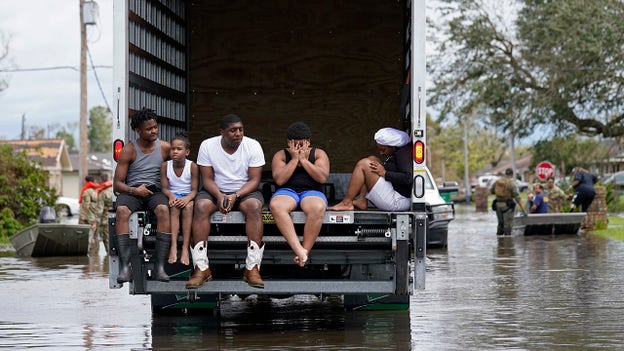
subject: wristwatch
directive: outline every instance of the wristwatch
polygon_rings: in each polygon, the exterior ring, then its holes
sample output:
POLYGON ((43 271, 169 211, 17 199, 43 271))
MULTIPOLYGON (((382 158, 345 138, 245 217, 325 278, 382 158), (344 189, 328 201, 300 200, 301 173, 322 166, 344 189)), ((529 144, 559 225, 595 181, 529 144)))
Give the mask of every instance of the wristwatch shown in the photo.
POLYGON ((240 198, 240 194, 237 192, 235 192, 236 199, 239 200, 240 198))

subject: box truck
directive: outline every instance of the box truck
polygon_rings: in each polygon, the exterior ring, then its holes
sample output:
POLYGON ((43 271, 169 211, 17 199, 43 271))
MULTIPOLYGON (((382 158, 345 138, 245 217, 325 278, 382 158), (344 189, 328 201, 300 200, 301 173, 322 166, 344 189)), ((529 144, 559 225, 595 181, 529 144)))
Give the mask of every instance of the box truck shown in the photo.
MULTIPOLYGON (((308 264, 302 269, 293 264, 293 254, 278 230, 268 208, 263 213, 265 250, 261 271, 265 284, 264 290, 251 287, 241 280, 245 263, 247 239, 244 229, 244 216, 237 211, 224 215, 218 212, 212 216, 207 252, 214 278, 198 289, 184 288, 192 267, 175 264, 166 266, 171 282, 153 281, 155 230, 153 215, 147 212, 134 213, 130 222, 133 244, 133 280, 128 284, 130 294, 150 294, 153 312, 199 308, 218 310, 219 302, 228 296, 258 294, 277 297, 302 294, 342 296, 346 309, 368 308, 408 308, 411 293, 425 286, 426 229, 433 223, 448 223, 453 217, 452 203, 431 207, 425 200, 425 192, 434 184, 426 167, 425 68, 425 0, 290 1, 282 0, 257 1, 227 0, 114 0, 114 152, 136 137, 129 124, 129 115, 144 107, 154 109, 159 117, 159 138, 168 141, 179 131, 189 131, 192 146, 191 159, 195 159, 201 141, 218 133, 218 124, 222 116, 233 112, 243 118, 246 135, 259 141, 269 162, 274 153, 286 145, 285 129, 294 121, 304 121, 313 131, 312 144, 325 150, 331 161, 331 174, 324 188, 330 202, 338 202, 344 195, 351 171, 356 161, 375 152, 374 134, 377 129, 390 126, 405 130, 411 136, 414 153, 412 207, 405 212, 390 212, 371 209, 364 211, 328 211, 308 264)), ((110 259, 110 288, 121 288, 116 279, 120 265, 114 235, 115 215, 110 213, 111 236, 110 259)), ((267 198, 274 189, 267 163, 261 187, 267 198)), ((301 237, 305 214, 296 211, 291 215, 301 237)))

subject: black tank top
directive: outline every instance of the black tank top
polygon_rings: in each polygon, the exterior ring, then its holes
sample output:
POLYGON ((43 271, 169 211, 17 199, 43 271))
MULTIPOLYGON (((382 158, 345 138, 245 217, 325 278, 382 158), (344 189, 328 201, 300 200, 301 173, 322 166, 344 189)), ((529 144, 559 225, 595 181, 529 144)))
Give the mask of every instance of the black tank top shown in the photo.
MULTIPOLYGON (((302 166, 297 166, 295 170, 288 181, 279 188, 290 188, 297 192, 301 192, 307 190, 313 190, 322 191, 322 184, 313 179, 302 166)), ((312 148, 308 160, 313 164, 315 160, 315 154, 316 148, 312 148)), ((292 159, 290 154, 287 149, 284 149, 285 155, 285 162, 288 163, 292 159)))

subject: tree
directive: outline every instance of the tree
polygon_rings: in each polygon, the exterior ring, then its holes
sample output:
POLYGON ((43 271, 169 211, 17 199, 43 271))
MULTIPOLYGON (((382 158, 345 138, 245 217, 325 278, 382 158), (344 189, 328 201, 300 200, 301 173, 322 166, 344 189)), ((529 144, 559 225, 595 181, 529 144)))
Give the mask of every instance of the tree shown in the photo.
POLYGON ((582 138, 575 136, 571 136, 563 138, 554 138, 550 140, 539 141, 533 148, 533 155, 530 168, 534 169, 538 163, 545 160, 549 161, 559 169, 561 175, 565 175, 570 173, 573 167, 580 166, 587 169, 591 169, 595 165, 597 161, 605 159, 608 155, 608 148, 597 141, 592 139, 582 138))
POLYGON ((624 2, 617 0, 590 1, 582 0, 523 0, 496 2, 500 7, 486 7, 494 3, 482 0, 439 0, 436 10, 440 13, 438 20, 429 19, 434 33, 428 36, 434 40, 437 52, 433 59, 428 60, 432 74, 431 105, 440 108, 441 118, 464 115, 477 106, 486 109, 490 124, 509 132, 513 122, 518 136, 526 135, 537 129, 545 129, 564 135, 575 132, 590 136, 618 137, 624 134, 624 101, 621 97, 624 89, 624 35, 624 23, 621 19, 624 14, 624 2), (516 12, 505 16, 504 10, 516 12))
POLYGON ((60 139, 64 139, 67 146, 69 150, 75 150, 76 148, 75 140, 74 135, 70 133, 63 129, 63 130, 58 131, 55 136, 56 138, 60 139))
POLYGON ((112 141, 112 117, 110 111, 105 107, 101 106, 97 106, 90 109, 89 122, 89 132, 88 130, 89 148, 89 152, 105 152, 110 150, 112 141))
POLYGON ((77 148, 75 139, 74 134, 78 127, 79 122, 67 122, 66 126, 60 128, 62 129, 58 131, 54 137, 64 139, 66 144, 70 151, 75 151, 77 148))
POLYGON ((7 231, 1 234, 10 236, 20 229, 36 222, 43 206, 54 205, 57 197, 56 191, 48 186, 48 173, 38 165, 33 163, 27 158, 25 153, 14 153, 12 148, 8 145, 0 145, 0 206, 3 210, 0 214, 0 227, 7 231))
POLYGON ((430 159, 435 160, 431 168, 432 174, 441 175, 441 164, 444 164, 445 171, 447 180, 462 180, 464 176, 464 166, 465 162, 463 142, 464 134, 464 128, 463 123, 467 123, 466 127, 468 131, 468 164, 469 174, 475 174, 488 166, 497 166, 505 156, 509 156, 509 150, 506 146, 506 139, 498 135, 494 129, 478 125, 478 121, 471 121, 465 118, 460 125, 442 125, 435 121, 427 121, 427 128, 428 146, 431 153, 430 159))
POLYGON ((46 135, 46 129, 42 127, 38 126, 31 126, 29 135, 31 140, 41 139, 45 139, 46 135))

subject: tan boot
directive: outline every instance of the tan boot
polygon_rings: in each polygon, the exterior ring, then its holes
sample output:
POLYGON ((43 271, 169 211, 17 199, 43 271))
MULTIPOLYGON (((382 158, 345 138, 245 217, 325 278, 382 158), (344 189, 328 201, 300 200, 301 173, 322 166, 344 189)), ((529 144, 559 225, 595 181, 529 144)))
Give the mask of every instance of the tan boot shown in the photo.
POLYGON ((212 274, 210 268, 205 269, 207 270, 202 271, 199 267, 195 267, 194 271, 190 278, 185 285, 187 289, 196 289, 202 286, 206 282, 212 280, 212 274))
POLYGON ((189 280, 187 281, 186 286, 187 289, 193 289, 201 287, 205 282, 212 279, 212 274, 210 269, 208 260, 207 255, 207 248, 206 242, 203 241, 196 244, 195 247, 190 249, 192 257, 193 262, 195 267, 194 271, 189 280))
POLYGON ((264 288, 264 284, 262 279, 259 273, 258 266, 253 266, 255 267, 251 270, 245 269, 243 280, 251 286, 257 288, 264 288))
POLYGON ((264 250, 265 244, 261 249, 255 241, 250 241, 248 248, 247 247, 248 252, 246 260, 246 268, 244 273, 243 280, 253 287, 260 288, 264 288, 264 284, 259 272, 264 250))

